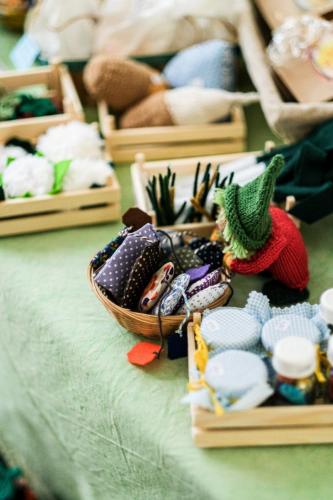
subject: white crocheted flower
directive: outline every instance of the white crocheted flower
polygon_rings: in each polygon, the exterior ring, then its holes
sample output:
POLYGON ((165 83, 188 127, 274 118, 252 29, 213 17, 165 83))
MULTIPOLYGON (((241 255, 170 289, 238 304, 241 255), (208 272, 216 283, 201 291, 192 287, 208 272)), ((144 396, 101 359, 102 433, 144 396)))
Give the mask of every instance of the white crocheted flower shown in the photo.
POLYGON ((4 170, 7 164, 7 160, 10 158, 20 158, 27 155, 27 153, 23 148, 16 146, 0 146, 0 172, 1 174, 4 170))
POLYGON ((63 191, 70 191, 87 189, 94 185, 104 186, 106 183, 108 178, 112 173, 112 169, 106 161, 93 159, 76 159, 72 161, 64 178, 63 185, 63 191))
POLYGON ((102 147, 103 143, 94 125, 76 121, 72 121, 67 124, 49 128, 46 133, 39 137, 37 144, 37 150, 44 154, 50 161, 56 162, 69 159, 86 158, 102 158, 102 147))
POLYGON ((3 185, 6 197, 21 197, 27 194, 34 196, 46 194, 51 191, 54 180, 54 174, 52 165, 44 158, 31 155, 27 155, 13 161, 4 169, 3 176, 3 185))

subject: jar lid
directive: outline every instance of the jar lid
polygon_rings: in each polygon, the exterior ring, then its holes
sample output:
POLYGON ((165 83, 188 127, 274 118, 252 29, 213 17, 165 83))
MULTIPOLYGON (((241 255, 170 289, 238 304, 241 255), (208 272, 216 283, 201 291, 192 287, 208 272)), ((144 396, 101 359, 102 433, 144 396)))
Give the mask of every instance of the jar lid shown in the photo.
POLYGON ((292 336, 305 338, 315 344, 320 343, 321 339, 321 332, 314 322, 305 317, 294 314, 282 314, 272 318, 264 324, 262 331, 262 342, 266 350, 272 353, 276 344, 276 343, 283 338, 292 336))
POLYGON ((252 316, 246 312, 242 308, 230 307, 216 309, 204 316, 201 327, 202 336, 211 350, 221 349, 225 350, 230 349, 241 349, 245 350, 250 349, 256 345, 260 341, 261 326, 259 322, 252 316))
POLYGON ((282 339, 277 342, 274 349, 272 364, 277 373, 285 377, 293 379, 298 379, 308 377, 314 373, 316 368, 316 350, 314 344, 308 339, 295 336, 290 336, 282 339))
POLYGON ((330 288, 323 293, 320 298, 320 311, 321 315, 327 324, 329 324, 333 325, 333 288, 330 288))
POLYGON ((252 388, 257 385, 267 381, 268 376, 268 372, 265 364, 259 356, 249 352, 238 350, 228 350, 210 358, 207 364, 205 374, 205 378, 208 384, 214 389, 221 392, 224 397, 231 398, 239 398, 252 388))

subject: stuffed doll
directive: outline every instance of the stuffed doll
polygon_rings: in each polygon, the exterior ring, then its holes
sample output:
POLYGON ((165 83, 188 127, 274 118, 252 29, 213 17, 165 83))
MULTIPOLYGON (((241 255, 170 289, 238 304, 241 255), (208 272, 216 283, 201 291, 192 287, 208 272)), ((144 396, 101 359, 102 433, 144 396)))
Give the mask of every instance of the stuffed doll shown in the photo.
POLYGON ((121 112, 143 99, 155 91, 167 87, 158 72, 144 64, 129 60, 103 55, 98 55, 91 59, 87 65, 84 72, 84 81, 88 91, 97 101, 103 100, 111 107, 113 111, 121 112))
POLYGON ((158 92, 147 97, 123 113, 120 119, 121 128, 147 127, 154 126, 183 125, 199 125, 216 122, 227 118, 230 113, 232 107, 237 104, 250 104, 258 101, 258 94, 254 92, 245 93, 239 92, 229 92, 225 90, 219 89, 196 87, 187 86, 158 92))
POLYGON ((263 291, 269 298, 273 305, 285 305, 302 301, 308 297, 307 286, 309 279, 307 252, 300 232, 288 214, 283 210, 277 207, 270 206, 276 179, 284 163, 282 155, 276 155, 263 173, 258 177, 244 186, 232 184, 224 189, 217 189, 215 196, 215 201, 220 207, 218 226, 227 245, 224 260, 225 265, 234 272, 246 275, 250 275, 269 272, 273 279, 264 285, 263 291))
MULTIPOLYGON (((248 93, 230 92, 221 88, 214 88, 200 87, 191 85, 169 89, 164 76, 144 64, 124 59, 112 57, 105 55, 100 55, 91 59, 84 70, 84 81, 88 91, 97 101, 105 101, 112 111, 120 115, 119 122, 120 128, 129 128, 176 125, 201 125, 227 119, 233 105, 238 104, 249 104, 258 101, 258 94, 253 92, 248 93)), ((205 75, 205 68, 200 68, 202 74, 205 75)), ((218 85, 210 79, 210 85, 218 85)))

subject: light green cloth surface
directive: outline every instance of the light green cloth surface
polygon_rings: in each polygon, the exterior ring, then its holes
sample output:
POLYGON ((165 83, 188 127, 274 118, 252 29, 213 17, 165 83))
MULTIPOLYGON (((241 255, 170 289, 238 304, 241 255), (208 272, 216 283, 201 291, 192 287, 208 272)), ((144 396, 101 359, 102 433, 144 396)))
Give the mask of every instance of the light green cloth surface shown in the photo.
MULTIPOLYGON (((318 500, 331 498, 331 474, 333 470, 333 446, 201 450, 194 447, 191 439, 189 409, 178 403, 186 390, 187 377, 187 359, 172 361, 164 359, 143 370, 127 363, 126 352, 138 341, 137 337, 124 331, 105 310, 89 288, 85 271, 90 257, 116 233, 120 224, 108 225, 0 239, 0 447, 13 463, 22 466, 43 498, 56 495, 66 500, 188 500, 290 500, 318 500)), ((312 300, 317 300, 322 290, 333 285, 332 251, 333 250, 332 217, 312 226, 302 227, 310 252, 312 300)), ((250 149, 261 148, 263 140, 270 137, 257 107, 251 107, 247 113, 249 119, 250 149)), ((235 295, 234 304, 243 305, 248 291, 261 286, 261 278, 238 278, 234 281, 235 295)), ((117 171, 123 187, 123 208, 128 207, 131 201, 129 169, 121 166, 117 171)))

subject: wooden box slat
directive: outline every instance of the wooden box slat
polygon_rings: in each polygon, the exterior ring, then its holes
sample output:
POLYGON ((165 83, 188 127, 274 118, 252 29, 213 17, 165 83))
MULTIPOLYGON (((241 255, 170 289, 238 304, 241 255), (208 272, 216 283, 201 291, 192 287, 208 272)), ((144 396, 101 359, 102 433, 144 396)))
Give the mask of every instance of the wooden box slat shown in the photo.
POLYGON ((191 156, 207 155, 240 152, 245 149, 246 127, 244 114, 241 107, 236 106, 232 109, 230 122, 212 124, 187 126, 146 127, 129 129, 116 129, 115 117, 109 114, 108 108, 105 102, 99 102, 98 107, 99 118, 102 131, 105 137, 108 150, 114 161, 123 162, 133 161, 137 152, 141 151, 148 160, 176 158, 191 156))
MULTIPOLYGON (((194 443, 199 447, 224 447, 282 445, 310 444, 319 443, 333 443, 333 405, 327 404, 316 404, 318 405, 297 406, 261 407, 249 410, 231 412, 227 412, 222 416, 218 416, 207 410, 191 405, 192 433, 194 443)), ((195 343, 192 322, 188 327, 188 356, 189 380, 192 380, 195 369, 194 353, 195 349, 195 343)))
MULTIPOLYGON (((17 198, 0 201, 0 236, 5 236, 44 231, 69 227, 103 223, 118 220, 121 216, 120 202, 121 198, 121 189, 115 171, 110 176, 108 184, 104 187, 28 198, 17 198)), ((30 119, 20 121, 24 123, 0 130, 0 145, 10 138, 14 136, 35 142, 39 135, 45 132, 49 127, 70 122, 71 118, 67 115, 51 116, 44 121, 30 122, 30 119)))
POLYGON ((71 77, 66 66, 59 64, 55 64, 41 68, 35 68, 23 71, 8 71, 0 72, 0 87, 3 87, 9 91, 17 90, 22 87, 44 84, 47 88, 47 96, 55 96, 62 105, 62 111, 55 115, 50 115, 42 117, 22 118, 16 120, 0 121, 0 142, 4 142, 11 137, 16 136, 22 136, 22 132, 35 125, 42 130, 54 125, 60 124, 65 120, 75 120, 84 121, 84 116, 83 109, 71 77))

